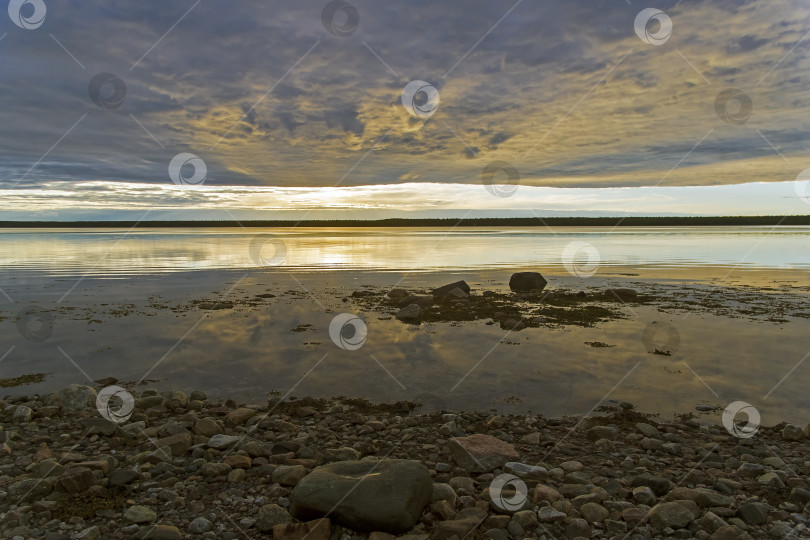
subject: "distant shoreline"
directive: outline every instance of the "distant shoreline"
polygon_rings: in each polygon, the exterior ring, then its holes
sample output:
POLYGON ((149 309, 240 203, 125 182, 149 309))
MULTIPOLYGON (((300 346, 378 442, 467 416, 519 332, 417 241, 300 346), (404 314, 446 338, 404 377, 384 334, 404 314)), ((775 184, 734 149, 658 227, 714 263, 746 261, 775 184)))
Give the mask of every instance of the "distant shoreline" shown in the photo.
POLYGON ((21 228, 199 228, 226 227, 268 228, 299 227, 452 227, 497 226, 543 227, 548 226, 588 226, 597 227, 660 226, 785 226, 810 225, 810 215, 791 216, 727 216, 705 217, 576 217, 520 218, 419 218, 413 219, 401 218, 374 220, 248 220, 241 221, 221 220, 168 221, 164 220, 142 221, 0 221, 0 229, 21 228))

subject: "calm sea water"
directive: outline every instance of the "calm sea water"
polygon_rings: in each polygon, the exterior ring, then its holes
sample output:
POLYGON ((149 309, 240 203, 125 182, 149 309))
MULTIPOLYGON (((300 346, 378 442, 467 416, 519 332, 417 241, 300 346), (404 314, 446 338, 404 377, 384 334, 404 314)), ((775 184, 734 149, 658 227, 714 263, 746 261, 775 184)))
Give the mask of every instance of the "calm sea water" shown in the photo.
POLYGON ((10 393, 39 393, 111 375, 129 383, 143 380, 158 388, 203 389, 213 396, 261 403, 269 391, 295 395, 355 395, 378 400, 421 399, 428 408, 483 409, 551 414, 587 413, 597 404, 619 399, 665 415, 692 410, 698 403, 722 406, 739 399, 756 405, 766 422, 789 420, 804 425, 810 418, 810 362, 803 362, 810 347, 810 319, 793 315, 810 304, 810 227, 698 228, 606 228, 322 229, 268 229, 8 230, 0 232, 0 357, 0 379, 32 373, 48 374, 42 383, 4 390, 10 393), (610 286, 630 286, 652 295, 670 295, 666 312, 654 306, 627 307, 624 318, 591 327, 536 328, 510 334, 484 321, 406 325, 392 318, 386 306, 365 311, 342 299, 362 286, 422 289, 465 278, 476 294, 485 289, 507 292, 510 273, 520 269, 539 269, 549 280, 548 288, 594 290, 610 286), (367 324, 368 336, 360 350, 340 349, 328 335, 332 318, 345 311, 357 315, 367 324), (648 354, 642 336, 651 323, 674 328, 680 340, 671 357, 648 354), (693 306, 714 304, 728 287, 744 288, 750 295, 723 300, 737 312, 695 311, 693 306), (787 305, 782 322, 756 316, 762 302, 787 305), (202 311, 195 301, 233 300, 233 309, 202 311), (33 308, 39 315, 31 318, 34 340, 19 320, 33 308), (593 270, 593 275, 570 273, 572 260, 574 269, 593 270), (606 342, 611 348, 593 348, 585 342, 606 342), (572 242, 581 248, 564 255, 572 242), (276 297, 256 300, 264 292, 276 297))
MULTIPOLYGON (((565 246, 574 241, 590 243, 598 253, 600 267, 630 266, 659 267, 810 268, 810 227, 773 227, 624 227, 614 230, 607 228, 514 228, 508 227, 447 229, 401 228, 160 229, 114 230, 41 230, 21 229, 0 231, 0 260, 4 269, 11 271, 41 271, 54 276, 85 274, 110 277, 210 269, 249 269, 257 267, 256 247, 265 262, 288 269, 329 270, 342 269, 433 272, 439 270, 489 269, 533 266, 562 267, 565 246)), ((578 254, 585 260, 591 251, 578 254)))

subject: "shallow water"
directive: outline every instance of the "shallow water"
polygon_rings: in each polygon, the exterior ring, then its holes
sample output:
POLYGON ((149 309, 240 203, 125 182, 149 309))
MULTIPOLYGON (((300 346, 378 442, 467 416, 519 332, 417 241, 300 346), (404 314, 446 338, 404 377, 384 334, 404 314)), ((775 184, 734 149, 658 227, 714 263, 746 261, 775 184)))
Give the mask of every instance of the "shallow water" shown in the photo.
MULTIPOLYGON (((340 269, 429 272, 443 270, 472 270, 534 266, 550 268, 561 267, 566 246, 575 241, 591 244, 598 255, 599 267, 604 269, 618 266, 669 267, 689 269, 698 267, 810 269, 810 226, 790 227, 622 227, 617 229, 574 227, 502 227, 442 229, 414 228, 144 229, 129 230, 123 229, 12 229, 0 231, 0 261, 6 270, 44 272, 53 277, 81 274, 110 277, 138 274, 169 273, 208 269, 256 269, 258 258, 285 269, 330 271, 340 269)), ((577 256, 585 264, 590 252, 581 250, 577 256)))
POLYGON ((789 420, 805 425, 810 415, 810 363, 802 361, 810 348, 808 319, 798 316, 810 293, 810 227, 779 229, 623 229, 614 233, 601 229, 468 229, 453 231, 418 229, 263 230, 139 230, 130 236, 126 231, 12 231, 0 233, 4 269, 0 310, 0 379, 38 372, 49 373, 44 383, 6 389, 6 393, 43 393, 71 383, 114 376, 123 381, 144 381, 159 388, 204 389, 211 395, 261 403, 269 390, 284 395, 353 395, 385 400, 420 398, 429 408, 495 409, 508 412, 534 411, 549 415, 584 413, 609 400, 630 401, 644 410, 670 414, 693 410, 696 404, 724 405, 739 399, 756 405, 766 422, 789 420), (610 286, 628 286, 669 299, 664 306, 623 306, 624 318, 593 327, 532 328, 510 334, 483 321, 405 325, 391 318, 388 306, 361 311, 343 297, 364 286, 422 289, 465 278, 477 293, 485 289, 505 292, 510 274, 517 269, 542 269, 550 288, 594 290, 610 286), (356 313, 368 327, 367 339, 358 350, 342 350, 329 337, 329 322, 341 312, 356 313), (598 250, 600 261, 592 277, 573 276, 564 266, 561 253, 571 241, 586 241, 598 250), (648 353, 641 334, 652 323, 673 326, 680 340, 670 357, 648 353), (759 315, 750 295, 791 306, 776 321, 759 315), (256 255, 257 238, 282 240, 287 253, 282 263, 268 244, 256 255), (202 312, 193 301, 234 300, 234 309, 202 312), (20 332, 18 317, 32 304, 36 314, 20 332), (719 304, 733 309, 733 315, 699 307, 719 304), (48 337, 40 341, 29 337, 43 323, 48 337), (594 348, 584 342, 601 341, 614 347, 594 348), (267 292, 277 297, 257 300, 256 294, 267 292), (256 267, 257 256, 272 266, 256 267))

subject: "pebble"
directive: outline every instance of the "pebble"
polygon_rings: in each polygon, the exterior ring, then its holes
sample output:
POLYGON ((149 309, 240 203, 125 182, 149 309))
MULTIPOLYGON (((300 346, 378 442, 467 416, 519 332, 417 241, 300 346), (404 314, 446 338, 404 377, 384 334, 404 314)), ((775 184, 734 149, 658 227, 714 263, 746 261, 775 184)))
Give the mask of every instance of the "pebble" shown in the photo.
MULTIPOLYGON (((451 540, 453 536, 494 540, 526 540, 538 538, 696 538, 701 540, 804 537, 810 522, 809 432, 794 425, 761 426, 752 441, 739 441, 719 426, 704 427, 687 420, 662 421, 618 404, 603 425, 577 427, 578 419, 453 411, 417 415, 406 405, 392 410, 334 400, 298 400, 269 412, 267 407, 209 400, 204 394, 133 389, 137 405, 130 420, 119 425, 102 419, 95 410, 95 388, 74 385, 52 396, 10 397, 0 403, 0 496, 4 510, 0 538, 42 538, 46 540, 117 538, 178 539, 188 537, 209 539, 271 536, 280 540, 390 540, 451 540), (348 495, 363 513, 352 519, 345 508, 322 520, 338 499, 312 515, 300 510, 298 490, 320 466, 360 462, 371 479, 384 455, 386 460, 405 460, 409 468, 390 484, 395 495, 418 491, 417 502, 388 531, 379 514, 400 504, 390 490, 348 495), (505 502, 516 496, 517 503, 506 509, 494 504, 491 483, 502 474, 521 479, 528 492, 518 492, 508 483, 500 494, 505 502), (92 501, 108 493, 114 495, 112 508, 102 507, 88 514, 63 514, 66 502, 92 501)), ((355 491, 368 488, 364 480, 355 491)))

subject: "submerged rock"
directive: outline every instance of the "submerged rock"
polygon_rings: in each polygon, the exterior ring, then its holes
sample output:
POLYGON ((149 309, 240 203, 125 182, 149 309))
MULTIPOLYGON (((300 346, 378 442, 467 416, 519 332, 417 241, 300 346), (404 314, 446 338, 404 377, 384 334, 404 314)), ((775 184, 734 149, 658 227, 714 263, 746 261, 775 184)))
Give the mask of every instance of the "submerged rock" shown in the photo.
POLYGON ((423 313, 422 309, 419 305, 415 304, 411 304, 398 311, 395 315, 397 319, 404 322, 413 323, 417 323, 421 321, 423 313))

